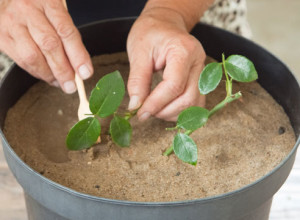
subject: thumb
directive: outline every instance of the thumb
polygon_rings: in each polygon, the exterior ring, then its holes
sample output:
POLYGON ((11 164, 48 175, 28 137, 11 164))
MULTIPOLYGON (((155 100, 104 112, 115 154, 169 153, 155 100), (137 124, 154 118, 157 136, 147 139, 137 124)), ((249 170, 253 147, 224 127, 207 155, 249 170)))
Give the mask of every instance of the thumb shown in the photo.
POLYGON ((146 55, 146 54, 136 53, 140 56, 136 56, 132 57, 129 54, 130 70, 127 87, 130 99, 128 107, 128 110, 134 110, 140 107, 150 92, 152 78, 153 68, 153 63, 152 58, 146 55))

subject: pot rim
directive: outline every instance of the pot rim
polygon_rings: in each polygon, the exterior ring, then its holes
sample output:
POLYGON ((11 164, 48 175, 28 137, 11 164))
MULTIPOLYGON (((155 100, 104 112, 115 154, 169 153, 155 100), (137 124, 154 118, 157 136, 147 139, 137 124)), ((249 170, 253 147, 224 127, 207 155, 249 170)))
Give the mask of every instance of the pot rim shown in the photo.
MULTIPOLYGON (((90 195, 85 193, 79 192, 55 182, 45 177, 38 172, 33 169, 23 161, 21 159, 14 151, 7 140, 0 126, 0 136, 2 140, 3 147, 8 146, 7 149, 9 152, 20 165, 32 174, 42 179, 44 183, 48 184, 57 189, 81 198, 100 202, 104 202, 118 205, 133 206, 178 206, 194 204, 202 203, 206 203, 215 200, 215 201, 234 196, 249 190, 276 172, 286 163, 287 163, 291 156, 296 153, 297 149, 300 145, 300 134, 298 137, 294 146, 287 156, 275 167, 268 173, 253 182, 242 187, 238 189, 225 193, 198 199, 186 200, 163 202, 144 202, 112 199, 90 195)), ((125 20, 132 19, 135 17, 127 17, 121 18, 107 19, 93 22, 83 25, 79 26, 79 29, 100 23, 116 20, 125 20)), ((0 81, 0 88, 3 84, 7 75, 18 66, 14 63, 9 69, 5 75, 0 81)), ((261 46, 250 40, 244 39, 250 42, 256 46, 264 50, 261 46)), ((289 71, 291 73, 290 69, 275 56, 271 54, 274 58, 280 61, 289 71)), ((300 80, 294 77, 299 86, 300 84, 300 80)), ((216 27, 212 27, 223 31, 227 31, 216 27)), ((212 25, 203 24, 206 26, 210 26, 212 25)))

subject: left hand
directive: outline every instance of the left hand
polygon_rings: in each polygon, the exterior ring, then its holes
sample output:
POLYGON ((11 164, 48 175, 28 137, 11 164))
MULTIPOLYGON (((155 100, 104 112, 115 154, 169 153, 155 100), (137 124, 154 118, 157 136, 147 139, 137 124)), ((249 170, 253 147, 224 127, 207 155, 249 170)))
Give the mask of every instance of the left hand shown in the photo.
POLYGON ((144 12, 137 20, 130 31, 127 43, 127 49, 130 65, 130 71, 128 83, 128 90, 130 98, 129 111, 141 106, 137 114, 139 119, 143 121, 153 116, 169 121, 176 121, 179 113, 186 108, 190 106, 205 106, 205 97, 199 94, 198 83, 199 76, 204 66, 206 55, 200 42, 189 34, 184 22, 179 13, 165 8, 156 8, 149 11, 144 12), (153 72, 163 69, 163 79, 151 93, 150 91, 151 81, 153 72))

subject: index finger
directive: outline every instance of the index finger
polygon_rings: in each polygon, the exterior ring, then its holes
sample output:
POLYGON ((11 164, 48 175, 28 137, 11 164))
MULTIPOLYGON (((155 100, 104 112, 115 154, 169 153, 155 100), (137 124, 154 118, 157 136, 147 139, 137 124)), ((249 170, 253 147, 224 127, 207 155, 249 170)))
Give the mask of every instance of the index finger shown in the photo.
POLYGON ((91 60, 89 55, 83 43, 79 32, 75 26, 70 15, 61 0, 57 1, 57 0, 51 1, 45 1, 44 9, 47 17, 49 21, 55 29, 63 44, 64 49, 69 60, 75 72, 79 73, 82 79, 86 79, 90 77, 93 73, 93 68, 91 60))
POLYGON ((165 69, 163 73, 163 81, 158 84, 156 88, 152 91, 143 104, 141 108, 138 113, 138 118, 142 121, 146 120, 150 115, 154 115, 164 108, 168 104, 183 93, 186 88, 186 84, 187 84, 190 67, 190 62, 188 57, 184 57, 176 55, 172 55, 169 59, 167 57, 166 65, 165 69))

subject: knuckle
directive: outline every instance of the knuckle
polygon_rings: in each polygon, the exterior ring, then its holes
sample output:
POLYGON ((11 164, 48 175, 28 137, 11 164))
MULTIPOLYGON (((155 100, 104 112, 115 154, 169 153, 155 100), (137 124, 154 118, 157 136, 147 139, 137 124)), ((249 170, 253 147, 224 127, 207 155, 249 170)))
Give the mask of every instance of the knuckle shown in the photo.
POLYGON ((128 85, 128 88, 129 90, 138 86, 142 80, 142 76, 136 76, 134 77, 129 77, 127 85, 128 85))
POLYGON ((182 103, 183 109, 187 108, 191 106, 194 106, 196 103, 194 99, 193 99, 185 98, 187 99, 183 99, 182 103))
POLYGON ((53 70, 53 72, 56 78, 59 79, 65 78, 66 76, 69 71, 65 70, 66 71, 60 70, 53 70))
POLYGON ((57 66, 52 70, 55 77, 56 78, 61 81, 66 81, 73 78, 74 77, 74 73, 72 69, 72 68, 64 66, 57 66))
POLYGON ((148 78, 142 75, 137 75, 139 76, 129 77, 127 84, 127 87, 129 95, 137 94, 142 93, 148 93, 150 92, 150 88, 151 80, 148 80, 148 78))
POLYGON ((24 69, 26 69, 27 65, 28 66, 27 62, 23 59, 21 58, 17 58, 19 59, 15 59, 15 61, 18 65, 24 69))
POLYGON ((43 38, 42 39, 40 44, 42 50, 48 52, 49 52, 59 47, 60 43, 59 39, 57 38, 59 37, 53 36, 49 35, 51 36, 46 36, 43 38))
POLYGON ((62 38, 69 38, 75 35, 76 31, 75 27, 74 26, 69 24, 62 23, 57 26, 57 31, 58 35, 62 38))
POLYGON ((198 47, 196 46, 198 43, 194 37, 192 36, 187 36, 184 42, 185 46, 187 49, 187 50, 192 51, 193 51, 198 47))
POLYGON ((46 7, 47 7, 51 9, 57 10, 61 8, 63 3, 62 2, 61 0, 51 0, 49 1, 45 1, 46 5, 46 7))
POLYGON ((51 82, 55 81, 55 79, 53 75, 52 74, 49 74, 45 75, 41 77, 40 78, 44 81, 48 83, 53 83, 51 82))
POLYGON ((193 55, 196 53, 205 53, 199 41, 194 37, 190 35, 184 35, 186 36, 181 36, 174 40, 174 47, 173 49, 177 51, 178 56, 182 57, 180 58, 183 59, 188 59, 193 55))
POLYGON ((183 83, 176 82, 172 81, 168 81, 167 86, 168 91, 170 91, 170 93, 175 95, 177 96, 183 93, 183 92, 185 88, 185 85, 184 87, 183 83))
POLYGON ((27 53, 23 55, 22 59, 22 63, 25 65, 32 65, 36 64, 38 57, 38 53, 36 51, 32 50, 30 51, 27 52, 27 53))
POLYGON ((22 0, 18 1, 18 4, 16 5, 19 5, 19 9, 21 9, 21 7, 26 7, 32 5, 32 1, 28 0, 22 0))

